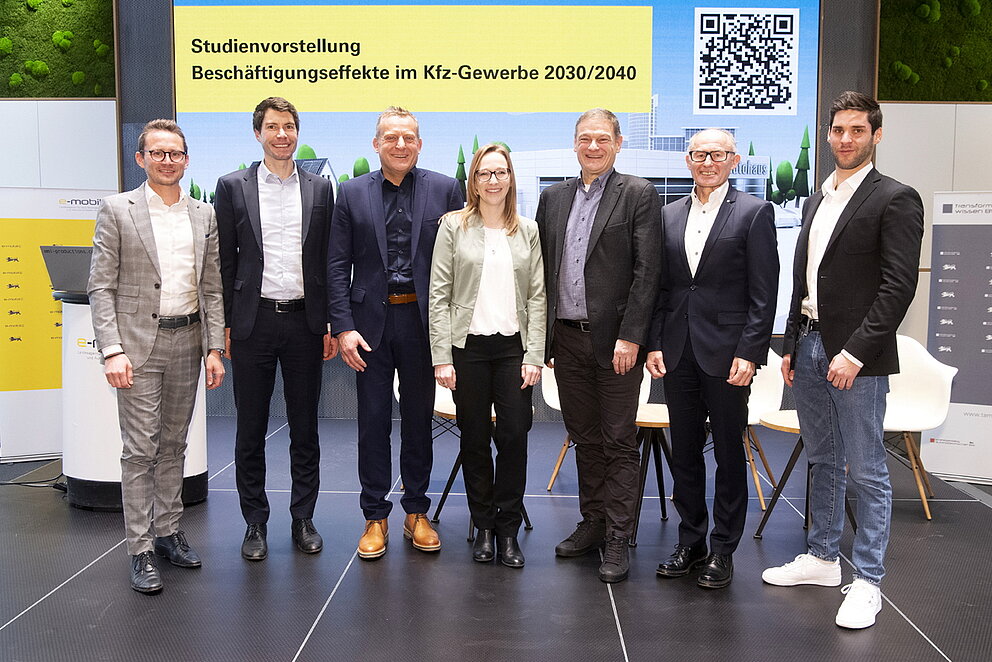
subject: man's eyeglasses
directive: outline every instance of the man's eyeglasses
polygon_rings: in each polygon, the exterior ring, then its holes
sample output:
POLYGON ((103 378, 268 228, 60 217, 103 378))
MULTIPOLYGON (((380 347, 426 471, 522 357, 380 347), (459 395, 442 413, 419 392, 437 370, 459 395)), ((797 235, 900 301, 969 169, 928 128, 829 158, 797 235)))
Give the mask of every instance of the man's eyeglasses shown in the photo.
POLYGON ((510 176, 510 169, 502 169, 488 170, 480 170, 475 173, 477 182, 482 183, 488 183, 494 175, 498 181, 506 181, 510 176))
POLYGON ((164 162, 167 155, 173 163, 180 163, 185 161, 187 157, 187 152, 183 151, 143 150, 144 153, 148 154, 151 159, 156 162, 164 162))
POLYGON ((704 162, 708 156, 712 162, 717 163, 724 162, 736 152, 719 150, 710 151, 694 150, 689 152, 689 157, 692 162, 700 163, 704 162))

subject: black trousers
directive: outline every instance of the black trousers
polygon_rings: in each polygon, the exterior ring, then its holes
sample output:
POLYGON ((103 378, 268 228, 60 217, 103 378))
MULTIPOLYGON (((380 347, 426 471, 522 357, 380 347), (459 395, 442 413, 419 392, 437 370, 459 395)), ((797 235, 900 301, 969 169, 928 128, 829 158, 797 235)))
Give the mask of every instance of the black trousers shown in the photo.
POLYGON ((575 450, 579 489, 579 507, 583 518, 606 520, 608 536, 631 537, 638 493, 639 457, 635 423, 640 385, 644 375, 642 362, 638 362, 626 375, 617 375, 611 367, 603 368, 596 361, 589 333, 556 322, 553 346, 555 373, 565 427, 576 446, 575 450))
POLYGON ((727 381, 731 367, 727 365, 727 374, 712 376, 702 371, 695 358, 689 339, 677 366, 664 377, 665 394, 669 410, 672 445, 673 502, 680 516, 679 543, 685 545, 695 545, 706 540, 709 518, 706 502, 706 468, 703 450, 707 437, 705 422, 709 417, 717 466, 714 489, 713 530, 710 536, 710 552, 730 555, 735 551, 743 531, 747 512, 748 480, 742 434, 747 423, 747 405, 750 387, 731 386, 727 381))
POLYGON ((283 313, 259 307, 252 333, 246 340, 232 340, 232 363, 237 421, 235 453, 236 481, 243 516, 248 524, 268 522, 270 509, 265 492, 265 439, 277 365, 281 368, 290 436, 290 469, 292 481, 290 512, 294 519, 312 518, 318 493, 320 452, 317 428, 317 409, 321 387, 323 338, 309 329, 305 310, 283 313))
POLYGON ((504 336, 496 334, 489 336, 468 335, 464 349, 451 348, 456 377, 456 388, 453 394, 456 405, 457 422, 461 435, 462 467, 470 513, 477 528, 494 528, 499 536, 516 536, 522 521, 522 507, 526 481, 527 449, 527 436, 532 424, 532 386, 522 390, 521 371, 523 352, 520 335, 504 336), (495 473, 490 440, 496 445, 495 473), (496 414, 495 429, 490 419, 493 406, 496 414))

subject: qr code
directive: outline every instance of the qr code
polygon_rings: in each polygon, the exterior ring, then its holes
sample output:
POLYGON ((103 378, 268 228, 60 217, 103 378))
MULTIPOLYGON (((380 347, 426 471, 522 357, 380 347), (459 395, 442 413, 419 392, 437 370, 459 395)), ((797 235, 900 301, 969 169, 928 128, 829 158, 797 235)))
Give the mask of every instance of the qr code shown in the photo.
POLYGON ((697 8, 695 12, 695 37, 693 85, 695 114, 795 115, 797 111, 799 9, 729 8, 697 8))

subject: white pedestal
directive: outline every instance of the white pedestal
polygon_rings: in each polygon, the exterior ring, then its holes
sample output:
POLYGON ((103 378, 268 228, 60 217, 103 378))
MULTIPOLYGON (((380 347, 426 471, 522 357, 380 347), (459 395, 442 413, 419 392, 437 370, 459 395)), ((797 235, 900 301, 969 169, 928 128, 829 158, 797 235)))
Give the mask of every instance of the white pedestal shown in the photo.
MULTIPOLYGON (((120 491, 122 442, 119 424, 116 390, 107 383, 95 344, 89 305, 63 302, 63 384, 62 388, 63 472, 68 480, 68 497, 70 504, 79 507, 99 509, 121 509, 120 491)), ((206 420, 205 387, 200 379, 187 440, 183 501, 188 504, 205 500, 207 491, 206 420)))

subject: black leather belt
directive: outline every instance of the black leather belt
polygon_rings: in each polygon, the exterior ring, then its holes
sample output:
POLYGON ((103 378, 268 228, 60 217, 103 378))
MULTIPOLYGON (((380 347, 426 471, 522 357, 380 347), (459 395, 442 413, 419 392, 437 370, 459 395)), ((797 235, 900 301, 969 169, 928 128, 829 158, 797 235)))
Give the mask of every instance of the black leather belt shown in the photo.
POLYGON ((586 333, 590 332, 590 324, 588 320, 580 320, 562 319, 557 320, 565 325, 579 330, 586 333))
POLYGON ((819 320, 814 320, 805 315, 801 316, 800 331, 804 334, 814 331, 819 332, 821 328, 821 324, 819 320))
POLYGON ((165 329, 175 329, 182 328, 197 322, 201 319, 198 311, 191 314, 183 316, 171 317, 158 317, 158 327, 165 329))
POLYGON ((273 310, 278 313, 286 313, 299 311, 305 309, 305 299, 287 300, 273 300, 262 297, 259 302, 259 306, 266 309, 273 310))

